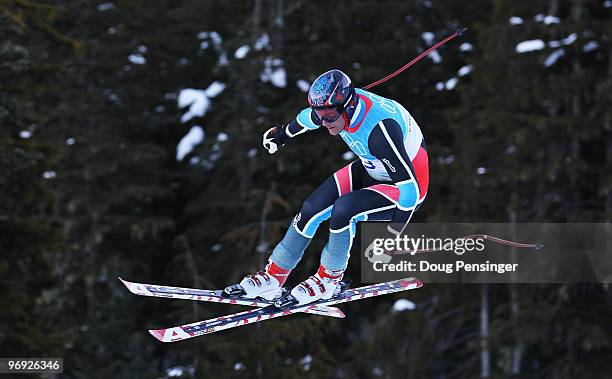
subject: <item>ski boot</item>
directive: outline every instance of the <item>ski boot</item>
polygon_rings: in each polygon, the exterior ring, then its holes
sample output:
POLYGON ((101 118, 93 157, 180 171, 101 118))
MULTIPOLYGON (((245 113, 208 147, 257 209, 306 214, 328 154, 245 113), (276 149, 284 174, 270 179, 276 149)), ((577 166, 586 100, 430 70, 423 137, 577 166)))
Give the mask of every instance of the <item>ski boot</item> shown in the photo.
POLYGON ((280 309, 295 305, 303 305, 312 303, 322 299, 328 300, 344 291, 350 285, 350 281, 346 282, 342 282, 343 272, 338 273, 332 277, 325 274, 321 274, 321 267, 318 272, 307 279, 292 289, 290 293, 282 296, 275 301, 274 305, 280 309))
POLYGON ((285 270, 270 261, 264 270, 251 275, 247 275, 240 283, 225 288, 223 292, 224 296, 230 297, 241 297, 251 299, 259 297, 269 301, 271 301, 283 295, 283 290, 282 286, 290 270, 285 270))

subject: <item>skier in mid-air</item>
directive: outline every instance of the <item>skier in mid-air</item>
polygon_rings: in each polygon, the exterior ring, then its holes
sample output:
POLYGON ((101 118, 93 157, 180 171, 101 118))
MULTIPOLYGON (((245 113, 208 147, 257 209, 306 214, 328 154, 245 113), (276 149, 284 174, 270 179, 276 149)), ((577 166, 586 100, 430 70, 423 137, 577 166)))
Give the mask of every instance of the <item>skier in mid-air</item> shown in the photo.
POLYGON ((303 109, 289 125, 270 128, 263 134, 263 145, 272 155, 289 139, 310 130, 324 126, 332 136, 339 135, 359 158, 337 171, 320 185, 305 201, 282 240, 275 247, 264 270, 245 277, 239 284, 244 297, 272 300, 281 296, 283 286, 290 272, 297 265, 319 226, 323 221, 330 219, 329 239, 321 254, 320 265, 317 272, 291 290, 291 295, 298 304, 306 304, 322 299, 330 299, 339 289, 339 284, 347 266, 357 222, 368 220, 389 221, 387 230, 394 235, 400 234, 426 196, 429 182, 428 156, 422 132, 410 113, 397 102, 361 89, 355 89, 349 77, 339 70, 334 69, 320 75, 311 85, 308 95, 309 108, 303 109))

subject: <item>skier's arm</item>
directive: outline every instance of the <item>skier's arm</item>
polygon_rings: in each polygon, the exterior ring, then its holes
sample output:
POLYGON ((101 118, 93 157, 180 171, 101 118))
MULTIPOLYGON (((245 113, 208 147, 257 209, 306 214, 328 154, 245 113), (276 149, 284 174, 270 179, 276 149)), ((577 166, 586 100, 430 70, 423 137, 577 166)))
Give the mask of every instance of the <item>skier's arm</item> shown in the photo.
POLYGON ((419 189, 416 179, 415 171, 404 147, 403 136, 400 125, 394 120, 390 119, 385 119, 377 124, 370 134, 368 142, 371 151, 374 156, 383 162, 391 179, 398 188, 400 192, 397 207, 388 228, 390 232, 397 234, 401 233, 406 225, 409 221, 414 211, 419 199, 419 189))
POLYGON ((295 120, 288 124, 286 128, 286 133, 291 139, 295 136, 303 133, 307 131, 312 130, 318 129, 320 125, 316 125, 312 109, 310 108, 306 108, 301 111, 297 116, 295 120))
POLYGON ((307 131, 317 129, 319 126, 315 124, 311 108, 306 108, 300 112, 296 118, 288 124, 284 126, 274 127, 267 130, 263 136, 263 144, 270 154, 274 153, 290 139, 307 131))

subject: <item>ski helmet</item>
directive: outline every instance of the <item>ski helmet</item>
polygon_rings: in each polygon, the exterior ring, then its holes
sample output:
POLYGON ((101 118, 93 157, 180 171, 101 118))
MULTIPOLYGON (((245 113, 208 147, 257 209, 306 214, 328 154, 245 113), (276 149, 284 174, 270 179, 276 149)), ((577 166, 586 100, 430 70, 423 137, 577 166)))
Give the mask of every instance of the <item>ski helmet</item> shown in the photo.
POLYGON ((356 95, 354 87, 349 77, 341 71, 336 69, 332 69, 319 76, 312 84, 309 90, 308 97, 308 101, 312 109, 315 120, 320 125, 324 119, 327 122, 334 122, 338 117, 343 116, 347 125, 354 112, 356 104, 356 95))

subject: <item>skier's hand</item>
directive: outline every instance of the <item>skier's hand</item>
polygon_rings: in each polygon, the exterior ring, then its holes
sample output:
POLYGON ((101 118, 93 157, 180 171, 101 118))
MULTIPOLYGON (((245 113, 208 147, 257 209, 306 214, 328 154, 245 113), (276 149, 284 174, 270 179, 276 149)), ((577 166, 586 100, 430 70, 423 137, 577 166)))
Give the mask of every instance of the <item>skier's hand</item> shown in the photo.
POLYGON ((273 127, 267 130, 263 135, 263 146, 270 154, 274 154, 278 149, 284 145, 286 139, 285 134, 284 127, 280 126, 278 127, 273 127))

